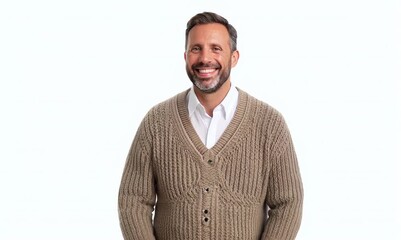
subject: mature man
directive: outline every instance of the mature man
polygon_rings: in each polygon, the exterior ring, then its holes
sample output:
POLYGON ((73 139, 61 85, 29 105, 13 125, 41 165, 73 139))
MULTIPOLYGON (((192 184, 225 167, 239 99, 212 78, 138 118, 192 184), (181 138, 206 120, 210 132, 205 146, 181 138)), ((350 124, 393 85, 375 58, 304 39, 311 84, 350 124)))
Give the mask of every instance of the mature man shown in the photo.
POLYGON ((237 64, 239 53, 236 47, 237 33, 233 26, 224 18, 214 13, 204 12, 193 16, 187 24, 185 50, 186 71, 193 84, 191 88, 153 107, 144 118, 137 132, 128 155, 122 178, 119 195, 119 212, 121 228, 125 239, 192 240, 198 239, 229 240, 255 240, 259 239, 274 240, 295 239, 301 222, 303 195, 302 183, 296 156, 289 131, 281 114, 269 105, 232 86, 230 79, 230 70, 237 64), (152 215, 154 207, 156 207, 153 222, 152 215))

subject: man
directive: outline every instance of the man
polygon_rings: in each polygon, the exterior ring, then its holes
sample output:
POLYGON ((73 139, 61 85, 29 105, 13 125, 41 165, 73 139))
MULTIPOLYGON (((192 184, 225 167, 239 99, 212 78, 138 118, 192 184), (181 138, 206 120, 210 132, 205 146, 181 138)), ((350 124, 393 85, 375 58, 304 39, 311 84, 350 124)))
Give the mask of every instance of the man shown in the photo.
POLYGON ((190 240, 203 239, 226 240, 255 240, 259 239, 274 240, 295 239, 301 221, 303 194, 302 184, 297 161, 290 135, 283 118, 278 111, 241 90, 232 86, 230 79, 230 70, 237 64, 239 53, 236 47, 237 33, 233 26, 228 23, 226 19, 214 13, 206 12, 195 15, 187 24, 185 50, 186 71, 193 87, 153 107, 145 117, 139 127, 128 155, 122 178, 119 195, 119 212, 121 228, 125 239, 190 240), (153 223, 151 213, 156 206, 153 223))

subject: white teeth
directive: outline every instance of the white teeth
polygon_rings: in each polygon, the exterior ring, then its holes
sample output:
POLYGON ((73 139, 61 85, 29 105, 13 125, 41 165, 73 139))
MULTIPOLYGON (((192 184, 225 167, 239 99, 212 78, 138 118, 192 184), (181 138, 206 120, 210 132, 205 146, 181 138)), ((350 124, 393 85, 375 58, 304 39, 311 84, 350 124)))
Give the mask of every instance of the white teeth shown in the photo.
POLYGON ((202 73, 210 73, 216 70, 214 69, 199 69, 199 72, 202 73))

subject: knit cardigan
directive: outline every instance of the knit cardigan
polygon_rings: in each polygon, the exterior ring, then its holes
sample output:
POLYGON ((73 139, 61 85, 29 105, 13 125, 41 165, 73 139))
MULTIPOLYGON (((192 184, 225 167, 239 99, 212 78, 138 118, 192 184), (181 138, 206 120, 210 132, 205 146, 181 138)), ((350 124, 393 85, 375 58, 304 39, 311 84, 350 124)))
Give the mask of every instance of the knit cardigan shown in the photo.
POLYGON ((283 118, 279 112, 265 103, 239 89, 238 105, 232 120, 216 144, 210 149, 205 147, 192 125, 188 114, 186 98, 187 90, 155 106, 147 113, 140 125, 134 139, 127 158, 121 182, 118 201, 120 224, 124 239, 152 240, 226 240, 285 240, 295 239, 301 222, 303 195, 303 188, 296 156, 289 131, 283 118), (152 214, 155 206, 154 221, 152 214))

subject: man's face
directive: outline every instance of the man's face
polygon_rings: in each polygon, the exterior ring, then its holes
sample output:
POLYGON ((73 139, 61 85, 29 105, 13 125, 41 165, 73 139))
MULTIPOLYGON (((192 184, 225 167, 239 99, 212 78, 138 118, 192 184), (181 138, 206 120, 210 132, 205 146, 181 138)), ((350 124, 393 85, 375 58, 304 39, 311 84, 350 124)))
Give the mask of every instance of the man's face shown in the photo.
POLYGON ((236 65, 239 56, 238 51, 231 52, 229 34, 227 30, 222 24, 213 23, 207 24, 197 25, 191 29, 188 35, 187 48, 184 56, 186 61, 186 70, 189 78, 198 89, 205 93, 212 93, 217 91, 230 77, 230 69, 236 65))

